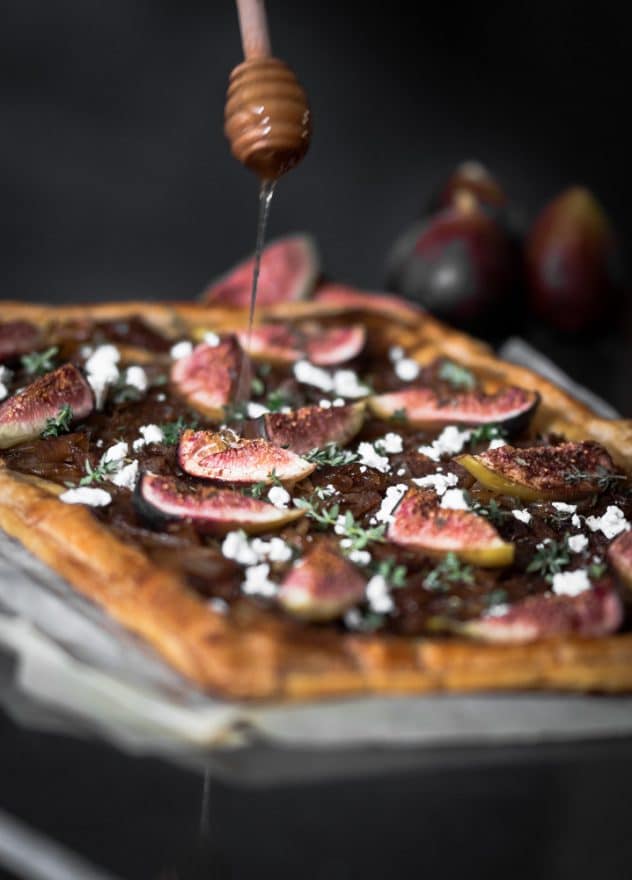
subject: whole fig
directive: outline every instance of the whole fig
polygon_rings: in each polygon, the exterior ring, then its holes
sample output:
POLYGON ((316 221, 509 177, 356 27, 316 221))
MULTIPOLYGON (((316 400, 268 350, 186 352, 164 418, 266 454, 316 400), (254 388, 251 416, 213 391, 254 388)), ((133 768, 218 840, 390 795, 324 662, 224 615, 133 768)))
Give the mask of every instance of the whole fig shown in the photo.
POLYGON ((620 258, 615 238, 609 219, 599 203, 589 190, 582 187, 573 187, 560 194, 544 208, 531 227, 525 246, 525 264, 529 306, 538 315, 562 331, 573 332, 584 330, 606 315, 611 310, 622 290, 622 274, 620 258))

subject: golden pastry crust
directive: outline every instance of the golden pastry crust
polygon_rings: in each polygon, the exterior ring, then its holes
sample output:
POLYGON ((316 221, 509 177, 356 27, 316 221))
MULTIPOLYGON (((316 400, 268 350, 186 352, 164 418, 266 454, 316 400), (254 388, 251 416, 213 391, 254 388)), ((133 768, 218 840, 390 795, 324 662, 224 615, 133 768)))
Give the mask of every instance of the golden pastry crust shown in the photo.
MULTIPOLYGON (((214 610, 174 573, 163 571, 136 548, 121 540, 81 505, 65 505, 56 498, 59 486, 13 472, 0 463, 0 527, 71 583, 80 592, 106 609, 115 619, 150 643, 173 667, 204 690, 229 698, 294 700, 352 694, 535 689, 619 692, 632 690, 632 633, 597 639, 558 638, 517 646, 486 645, 462 639, 435 639, 337 633, 257 611, 248 605, 235 606, 228 617, 214 610)), ((484 344, 448 328, 430 316, 420 315, 417 324, 386 323, 379 316, 364 314, 366 323, 377 322, 389 342, 407 345, 421 363, 443 354, 471 367, 489 384, 510 382, 540 391, 543 400, 535 422, 538 430, 558 431, 572 438, 594 439, 602 443, 623 467, 632 467, 632 420, 602 420, 562 390, 530 370, 501 361, 484 344)), ((195 328, 230 329, 245 324, 245 312, 187 303, 126 302, 84 306, 50 307, 16 303, 1 303, 2 320, 26 319, 44 327, 53 321, 88 318, 106 320, 139 314, 174 339, 195 328)), ((326 303, 284 303, 282 315, 285 319, 331 315, 332 310, 326 303)), ((259 320, 280 315, 278 307, 260 311, 259 320)))

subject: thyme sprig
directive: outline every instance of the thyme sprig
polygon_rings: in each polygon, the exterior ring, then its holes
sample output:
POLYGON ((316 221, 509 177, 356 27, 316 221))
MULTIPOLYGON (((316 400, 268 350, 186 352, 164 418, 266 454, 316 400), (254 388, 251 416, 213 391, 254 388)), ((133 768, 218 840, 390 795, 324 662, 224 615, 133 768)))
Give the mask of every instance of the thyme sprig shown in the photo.
POLYGON ((175 422, 163 423, 159 426, 163 434, 163 442, 167 445, 177 445, 182 432, 187 429, 195 430, 199 424, 195 419, 187 423, 181 415, 175 422))
POLYGON ((449 552, 434 569, 431 570, 424 580, 423 583, 426 588, 431 590, 444 591, 449 589, 450 584, 459 583, 465 583, 470 584, 474 582, 474 569, 469 565, 461 562, 455 553, 449 552))
POLYGON ((394 558, 390 557, 379 562, 376 567, 375 573, 381 576, 393 587, 400 588, 405 586, 408 573, 407 569, 404 565, 398 564, 394 558))
POLYGON ((486 517, 494 524, 499 525, 506 521, 511 514, 500 506, 496 500, 492 498, 487 503, 483 503, 477 500, 470 500, 470 506, 472 511, 478 515, 486 517))
POLYGON ((28 375, 36 376, 48 372, 54 368, 54 360, 59 352, 58 346, 52 346, 41 352, 35 352, 21 356, 21 362, 22 367, 28 375))
POLYGON ((44 429, 41 433, 41 437, 45 439, 56 437, 62 434, 69 432, 73 417, 73 411, 70 405, 64 404, 55 416, 48 418, 44 429))
POLYGON ((265 492, 272 485, 283 487, 282 482, 278 476, 275 469, 272 469, 267 476, 267 480, 263 480, 253 484, 249 488, 248 493, 252 498, 260 499, 265 492))
POLYGON ((319 466, 328 466, 337 467, 357 461, 360 457, 357 453, 347 449, 343 449, 335 443, 331 442, 322 448, 316 448, 303 455, 303 458, 319 466))
POLYGON ((439 379, 448 382, 453 388, 457 389, 472 390, 476 385, 476 379, 470 370, 455 362, 450 360, 444 360, 439 369, 438 374, 439 379))
POLYGON ((564 475, 564 479, 568 484, 573 485, 583 482, 594 482, 602 493, 613 487, 619 481, 624 481, 627 479, 626 475, 614 473, 600 464, 594 471, 584 471, 574 466, 564 475))
POLYGON ((560 573, 570 561, 570 557, 567 542, 567 534, 563 539, 559 541, 552 539, 546 539, 537 550, 533 557, 527 566, 526 572, 538 574, 544 578, 547 582, 552 583, 554 575, 560 573))
POLYGON ((86 475, 79 482, 79 486, 87 486, 93 483, 103 482, 111 475, 119 470, 122 462, 118 459, 106 460, 104 454, 97 465, 93 467, 87 458, 85 462, 85 467, 86 475))
POLYGON ((477 426, 471 429, 468 443, 472 444, 497 439, 505 439, 508 435, 506 430, 498 424, 493 423, 491 424, 485 424, 477 426))

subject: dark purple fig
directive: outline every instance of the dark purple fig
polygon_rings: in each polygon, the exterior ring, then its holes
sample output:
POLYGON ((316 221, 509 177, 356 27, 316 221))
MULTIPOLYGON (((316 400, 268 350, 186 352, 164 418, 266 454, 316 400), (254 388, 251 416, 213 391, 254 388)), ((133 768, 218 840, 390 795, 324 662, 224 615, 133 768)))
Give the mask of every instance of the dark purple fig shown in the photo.
POLYGON ((286 483, 293 483, 306 477, 316 469, 314 465, 289 450, 278 447, 262 439, 241 439, 231 431, 218 432, 185 430, 181 435, 178 447, 178 462, 184 471, 193 476, 223 482, 251 484, 256 483, 272 484, 276 479, 286 483))
MULTIPOLYGON (((268 244, 263 251, 258 282, 257 301, 258 306, 267 306, 306 298, 312 292, 320 270, 318 253, 313 239, 309 236, 297 234, 282 238, 268 244)), ((254 266, 254 257, 250 257, 208 286, 202 294, 203 301, 214 305, 243 308, 249 308, 254 266)))
POLYGON ((332 366, 346 362, 356 357, 364 347, 366 339, 366 331, 363 325, 355 324, 356 325, 326 328, 320 331, 307 340, 306 351, 308 359, 314 364, 320 366, 332 366))
POLYGON ((171 369, 171 380, 176 389, 185 399, 189 405, 201 412, 211 419, 220 420, 224 417, 224 408, 233 398, 239 378, 243 357, 243 353, 235 337, 231 336, 222 339, 218 345, 214 346, 204 343, 197 345, 191 354, 174 362, 171 369))
POLYGON ((470 322, 495 308, 511 288, 515 270, 514 248, 508 235, 497 221, 484 210, 469 192, 461 192, 451 206, 415 225, 396 243, 391 253, 387 272, 389 288, 411 299, 430 311, 455 323, 470 322))
POLYGON ((468 510, 444 508, 439 505, 435 491, 412 488, 406 494, 396 509, 386 537, 393 543, 434 556, 443 556, 451 552, 465 562, 486 567, 498 567, 511 565, 514 555, 513 544, 504 542, 496 530, 487 519, 468 510))
POLYGON ((623 607, 610 579, 603 579, 592 588, 575 596, 544 594, 527 597, 508 607, 505 613, 489 615, 480 619, 457 625, 457 632, 488 642, 511 644, 529 643, 539 639, 573 635, 594 638, 602 637, 618 631, 623 619, 623 607))
POLYGON ((581 442, 568 442, 555 446, 540 446, 528 448, 517 448, 507 445, 475 455, 462 455, 456 460, 488 490, 528 501, 571 500, 599 493, 611 482, 621 480, 623 475, 618 472, 608 452, 597 443, 585 441, 581 442))
POLYGON ((434 208, 446 208, 453 204, 459 197, 459 193, 466 192, 475 197, 478 203, 494 210, 502 208, 506 205, 507 201, 506 195, 498 182, 484 165, 476 161, 467 161, 460 164, 449 177, 434 204, 434 208))
POLYGON ((285 610, 294 616, 310 621, 328 621, 340 617, 345 611, 363 599, 365 588, 365 580, 354 566, 326 544, 321 542, 307 555, 298 561, 282 582, 278 595, 278 600, 285 610))
POLYGON ((250 356, 254 360, 278 365, 290 364, 303 357, 302 342, 301 336, 289 327, 282 324, 265 324, 251 328, 251 332, 243 331, 236 334, 241 346, 250 356))
POLYGON ((588 190, 580 187, 573 187, 560 195, 546 206, 532 226, 526 244, 525 257, 530 305, 534 312, 562 331, 573 332, 592 327, 595 321, 609 314, 622 290, 622 273, 617 245, 609 220, 602 207, 588 190))
POLYGON ((277 446, 287 448, 300 455, 325 446, 330 442, 343 446, 359 433, 364 421, 365 402, 360 402, 338 407, 322 408, 318 406, 306 406, 289 413, 267 413, 258 421, 264 435, 269 441, 277 446))
POLYGON ((369 408, 378 418, 389 419, 405 410, 407 424, 416 427, 428 427, 452 424, 466 425, 500 424, 507 430, 513 432, 520 430, 528 424, 540 400, 539 393, 512 386, 508 386, 492 394, 477 391, 453 392, 449 397, 441 396, 429 387, 413 388, 371 397, 367 400, 369 408))
POLYGON ((0 323, 0 363, 10 362, 25 354, 29 353, 37 349, 41 342, 41 334, 39 329, 31 323, 20 320, 0 323))
POLYGON ((171 519, 189 519, 203 532, 221 535, 233 529, 242 529, 248 533, 254 534, 280 528, 303 515, 303 511, 295 508, 281 509, 269 503, 244 495, 237 491, 198 484, 190 485, 178 480, 174 477, 145 473, 138 482, 135 499, 139 510, 148 520, 158 523, 171 519))
POLYGON ((327 283, 318 288, 315 295, 315 302, 323 308, 322 314, 345 314, 352 312, 375 314, 406 325, 417 325, 424 312, 417 305, 387 293, 360 290, 344 284, 336 283, 327 283))
POLYGON ((623 583, 628 587, 632 589, 632 530, 627 530, 617 537, 609 547, 607 555, 610 563, 623 583))
POLYGON ((89 415, 94 406, 94 398, 90 386, 79 370, 73 364, 65 364, 57 369, 38 378, 19 393, 10 398, 0 405, 0 448, 8 448, 24 441, 38 437, 46 427, 48 420, 56 418, 65 407, 70 407, 73 413, 69 424, 89 415))

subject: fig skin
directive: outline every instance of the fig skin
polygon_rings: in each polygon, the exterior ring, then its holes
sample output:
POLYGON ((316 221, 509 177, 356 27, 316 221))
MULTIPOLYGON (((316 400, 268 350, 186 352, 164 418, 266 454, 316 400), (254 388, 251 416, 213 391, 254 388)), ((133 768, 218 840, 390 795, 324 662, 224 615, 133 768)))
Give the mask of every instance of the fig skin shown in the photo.
POLYGON ((262 362, 277 365, 291 364, 303 357, 302 342, 301 336, 289 327, 281 324, 268 324, 252 328, 250 336, 246 330, 238 332, 237 337, 242 349, 256 362, 262 362))
POLYGON ((38 378, 25 388, 22 392, 11 397, 0 405, 0 449, 5 449, 38 437, 44 429, 48 420, 58 415, 60 410, 66 405, 71 406, 74 422, 88 416, 94 408, 94 396, 89 384, 77 367, 68 363, 38 378))
POLYGON ((252 328, 250 336, 247 331, 238 332, 237 337, 241 346, 255 361, 278 365, 291 364, 306 356, 314 364, 320 366, 333 366, 351 360, 361 352, 366 340, 366 331, 362 325, 322 327, 306 333, 278 324, 268 324, 252 328))
POLYGON ((619 474, 606 450, 597 443, 585 441, 563 443, 557 446, 546 446, 526 448, 517 448, 507 445, 475 455, 466 454, 457 457, 456 461, 487 489, 492 492, 519 498, 526 501, 562 501, 578 499, 601 492, 597 477, 608 473, 619 474), (593 479, 576 479, 572 476, 578 472, 596 475, 593 479))
POLYGON ((531 227, 525 246, 525 265, 528 290, 528 303, 533 312, 559 330, 566 332, 576 332, 592 328, 596 322, 611 314, 622 292, 623 284, 620 255, 610 222, 602 207, 590 191, 582 187, 573 187, 560 194, 544 208, 531 227))
POLYGON ((275 481, 271 474, 285 484, 292 484, 303 479, 314 471, 315 465, 301 458, 289 450, 283 449, 262 439, 243 439, 228 431, 220 432, 184 430, 180 438, 177 454, 179 465, 189 475, 218 482, 226 482, 243 484, 262 483, 270 485, 275 481))
POLYGON ((239 378, 242 362, 244 356, 235 336, 226 336, 215 347, 202 342, 194 348, 191 354, 174 362, 171 368, 171 381, 174 387, 190 406, 199 411, 212 420, 221 421, 224 416, 224 408, 233 398, 239 378))
POLYGON ((316 406, 306 406, 289 413, 267 413, 258 420, 256 428, 270 442, 278 446, 289 449, 299 455, 324 447, 329 443, 335 443, 343 447, 358 434, 364 424, 365 408, 364 400, 352 404, 326 409, 316 406))
POLYGON ((39 329, 31 323, 20 320, 6 322, 0 322, 0 364, 11 362, 23 355, 31 352, 37 349, 41 342, 41 334, 39 329))
POLYGON ((417 304, 385 292, 373 292, 361 290, 342 283, 325 283, 316 290, 314 300, 320 305, 325 307, 321 314, 343 314, 355 311, 386 317, 399 323, 416 326, 424 311, 417 304))
POLYGON ((514 555, 514 544, 504 542, 494 527, 485 518, 466 510, 441 509, 433 491, 410 488, 396 509, 387 533, 388 539, 397 545, 422 552, 432 556, 444 556, 449 552, 455 553, 462 561, 479 566, 492 568, 511 565, 514 555))
POLYGON ((288 613, 303 620, 313 622, 324 622, 337 619, 364 597, 366 583, 364 578, 353 565, 325 543, 321 542, 292 568, 281 584, 278 595, 278 601, 288 613))
POLYGON ((609 547, 607 552, 608 560, 616 572, 619 578, 628 588, 632 589, 632 530, 627 530, 617 537, 609 547))
POLYGON ((358 356, 363 349, 366 341, 366 331, 363 325, 356 324, 349 326, 342 326, 327 328, 307 339, 306 350, 307 357, 313 364, 324 367, 333 366, 347 362, 358 356))
POLYGON ((304 512, 298 508, 280 509, 265 501, 248 497, 237 491, 205 485, 187 485, 173 477, 158 475, 146 472, 137 483, 134 498, 135 505, 141 514, 156 526, 160 526, 172 519, 189 519, 201 532, 221 536, 234 529, 242 529, 249 534, 256 534, 280 528, 302 516, 304 512))
POLYGON ((540 396, 537 392, 529 391, 513 386, 508 386, 488 395, 480 391, 455 392, 447 399, 440 398, 434 390, 426 387, 406 389, 368 398, 367 404, 371 412, 379 418, 388 419, 403 409, 406 413, 406 423, 413 427, 436 427, 455 424, 473 426, 485 424, 500 424, 510 433, 516 433, 528 425, 540 401, 540 396))

